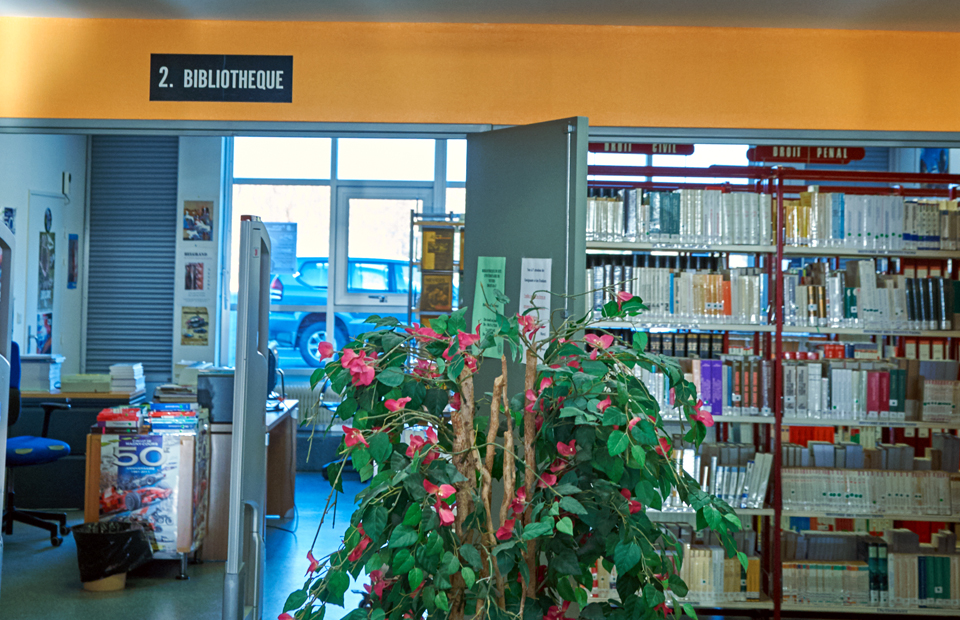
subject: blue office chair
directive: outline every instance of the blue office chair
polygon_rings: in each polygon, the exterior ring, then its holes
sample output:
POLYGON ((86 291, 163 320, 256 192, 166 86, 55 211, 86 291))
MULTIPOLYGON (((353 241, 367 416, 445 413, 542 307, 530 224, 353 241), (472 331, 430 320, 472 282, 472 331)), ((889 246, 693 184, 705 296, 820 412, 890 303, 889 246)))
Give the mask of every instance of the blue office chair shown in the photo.
MULTIPOLYGON (((14 521, 49 531, 53 546, 60 546, 63 541, 62 536, 69 533, 66 523, 66 514, 17 509, 14 502, 15 498, 13 479, 13 472, 16 468, 53 462, 69 455, 71 450, 67 443, 47 438, 50 420, 53 411, 71 408, 69 404, 61 403, 40 403, 44 413, 44 418, 41 436, 20 436, 8 438, 6 449, 6 466, 8 470, 7 479, 8 483, 6 507, 2 520, 4 534, 12 535, 14 521)), ((20 381, 21 369, 18 343, 13 342, 11 346, 10 399, 8 421, 8 427, 13 425, 20 416, 20 381)))

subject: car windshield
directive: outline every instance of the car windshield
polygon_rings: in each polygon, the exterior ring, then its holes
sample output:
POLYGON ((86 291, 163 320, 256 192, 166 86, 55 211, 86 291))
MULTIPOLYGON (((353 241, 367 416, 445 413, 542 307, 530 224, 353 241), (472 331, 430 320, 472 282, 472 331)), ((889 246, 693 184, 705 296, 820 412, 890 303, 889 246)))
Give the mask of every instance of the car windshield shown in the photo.
POLYGON ((326 261, 309 261, 302 264, 300 269, 299 278, 302 283, 308 286, 315 287, 328 287, 328 266, 326 261))

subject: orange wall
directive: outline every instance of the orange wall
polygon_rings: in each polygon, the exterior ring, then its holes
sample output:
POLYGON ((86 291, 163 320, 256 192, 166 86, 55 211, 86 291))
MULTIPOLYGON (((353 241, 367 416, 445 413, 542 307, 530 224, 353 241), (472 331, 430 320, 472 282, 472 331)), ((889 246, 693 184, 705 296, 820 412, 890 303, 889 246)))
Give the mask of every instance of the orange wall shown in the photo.
POLYGON ((170 21, 0 18, 0 117, 41 118, 520 124, 576 115, 588 116, 593 126, 942 131, 960 131, 960 34, 857 31, 581 26, 170 21), (197 103, 149 102, 149 53, 286 54, 294 55, 294 100, 292 104, 197 103))

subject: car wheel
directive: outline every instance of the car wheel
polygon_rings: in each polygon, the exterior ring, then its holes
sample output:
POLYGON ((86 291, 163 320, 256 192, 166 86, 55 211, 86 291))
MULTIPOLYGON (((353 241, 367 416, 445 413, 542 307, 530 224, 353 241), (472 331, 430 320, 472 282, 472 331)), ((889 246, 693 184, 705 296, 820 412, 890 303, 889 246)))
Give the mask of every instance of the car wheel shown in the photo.
MULTIPOLYGON (((318 350, 320 343, 327 340, 326 333, 326 321, 318 321, 306 327, 299 340, 299 348, 302 357, 307 364, 312 367, 321 367, 321 362, 318 350)), ((346 343, 346 338, 339 327, 335 330, 336 336, 334 346, 339 351, 346 343)))
POLYGON ((131 511, 136 509, 141 506, 141 500, 140 496, 132 492, 127 494, 124 498, 124 504, 127 511, 131 511))

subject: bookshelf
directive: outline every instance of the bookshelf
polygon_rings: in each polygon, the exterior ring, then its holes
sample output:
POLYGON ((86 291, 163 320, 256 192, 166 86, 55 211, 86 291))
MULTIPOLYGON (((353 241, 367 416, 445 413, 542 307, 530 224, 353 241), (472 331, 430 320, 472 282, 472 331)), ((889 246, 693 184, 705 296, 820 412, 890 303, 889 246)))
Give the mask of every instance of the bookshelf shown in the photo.
MULTIPOLYGON (((727 425, 750 424, 760 427, 754 441, 772 452, 774 460, 770 483, 769 507, 736 511, 743 517, 759 520, 756 527, 766 533, 761 543, 765 592, 760 602, 711 604, 704 607, 734 614, 740 609, 767 609, 778 620, 782 613, 876 613, 958 617, 960 610, 929 607, 916 608, 785 603, 782 599, 781 517, 821 519, 878 519, 910 522, 959 524, 960 510, 950 515, 892 514, 871 515, 837 511, 784 510, 782 496, 782 444, 790 427, 850 428, 873 429, 894 441, 905 433, 919 433, 919 438, 940 431, 956 434, 960 421, 942 422, 879 419, 861 420, 785 416, 783 404, 785 343, 807 339, 812 343, 875 343, 881 360, 886 359, 887 347, 896 347, 898 357, 902 358, 907 340, 932 339, 943 342, 944 360, 960 359, 960 324, 953 320, 948 329, 908 329, 896 324, 785 324, 785 259, 823 260, 830 269, 837 270, 842 261, 874 260, 874 273, 904 273, 906 261, 938 265, 939 277, 956 282, 960 279, 959 213, 949 213, 946 226, 952 232, 942 249, 926 248, 922 237, 908 248, 906 234, 866 247, 845 247, 843 239, 828 240, 812 246, 796 242, 794 224, 799 216, 800 192, 807 192, 810 184, 824 183, 814 201, 829 193, 850 196, 850 205, 863 204, 862 213, 872 213, 876 196, 910 199, 957 200, 960 176, 862 172, 850 170, 805 170, 761 166, 739 167, 717 166, 702 169, 647 166, 589 166, 588 175, 639 179, 635 181, 590 181, 590 187, 601 192, 602 200, 622 189, 628 206, 630 190, 680 193, 684 190, 714 190, 730 203, 747 199, 727 195, 762 194, 769 202, 773 234, 770 240, 740 237, 732 242, 728 235, 687 227, 687 238, 644 240, 644 223, 627 224, 621 240, 606 227, 593 225, 588 202, 586 257, 596 265, 605 255, 615 264, 629 265, 631 254, 689 257, 679 268, 729 269, 731 255, 746 255, 770 279, 767 324, 662 317, 600 323, 599 329, 645 331, 651 334, 686 331, 693 333, 753 334, 757 355, 774 362, 774 409, 772 417, 744 416, 717 416, 718 440, 727 439, 727 425), (648 182, 654 177, 745 179, 746 184, 648 182)), ((656 512, 657 519, 688 515, 683 511, 656 512)), ((912 231, 921 231, 920 219, 903 220, 918 225, 912 231)), ((632 258, 633 268, 642 263, 632 258)))
POLYGON ((407 324, 413 324, 415 314, 420 321, 451 312, 459 308, 459 287, 463 274, 463 255, 464 245, 463 236, 465 228, 463 217, 453 214, 424 214, 411 211, 410 252, 407 275, 408 283, 407 324))

